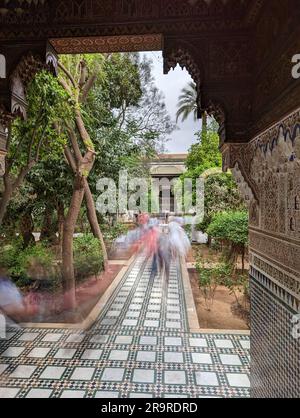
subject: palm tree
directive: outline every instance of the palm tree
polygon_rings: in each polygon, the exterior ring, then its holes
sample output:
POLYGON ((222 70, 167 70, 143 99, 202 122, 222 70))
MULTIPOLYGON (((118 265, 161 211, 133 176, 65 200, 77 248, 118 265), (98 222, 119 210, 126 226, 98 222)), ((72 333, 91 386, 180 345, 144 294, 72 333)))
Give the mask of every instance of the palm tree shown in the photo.
MULTIPOLYGON (((197 88, 196 84, 192 80, 187 86, 183 88, 179 97, 177 114, 176 115, 176 121, 177 123, 181 116, 181 121, 184 122, 188 118, 190 114, 193 114, 195 122, 198 118, 198 106, 197 101, 198 97, 197 88)), ((207 113, 204 111, 202 115, 202 132, 203 134, 207 132, 207 113)))

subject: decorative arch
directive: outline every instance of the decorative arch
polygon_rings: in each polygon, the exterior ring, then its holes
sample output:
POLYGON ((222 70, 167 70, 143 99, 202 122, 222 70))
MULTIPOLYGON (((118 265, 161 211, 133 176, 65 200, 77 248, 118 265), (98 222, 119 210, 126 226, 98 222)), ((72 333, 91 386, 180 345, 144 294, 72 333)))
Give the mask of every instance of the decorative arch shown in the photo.
POLYGON ((11 113, 16 115, 16 114, 25 118, 26 116, 26 92, 29 84, 36 74, 40 71, 46 68, 46 66, 42 59, 38 56, 34 56, 31 52, 21 59, 15 70, 10 78, 11 94, 11 113))
POLYGON ((191 46, 181 43, 164 48, 163 52, 164 62, 164 74, 168 74, 171 69, 175 69, 178 64, 182 69, 186 68, 195 83, 197 87, 198 99, 197 98, 198 112, 198 117, 201 118, 202 113, 204 109, 202 108, 201 91, 202 81, 201 76, 203 73, 201 64, 195 61, 194 56, 196 55, 191 52, 191 46))
POLYGON ((198 117, 201 118, 204 111, 215 118, 219 125, 219 133, 221 145, 226 141, 226 115, 225 108, 222 103, 218 100, 208 97, 208 102, 205 104, 204 97, 204 80, 205 76, 204 71, 204 67, 194 46, 186 42, 173 41, 171 45, 167 45, 164 49, 164 74, 168 74, 170 70, 175 68, 178 64, 182 69, 186 68, 195 83, 197 87, 198 99, 197 98, 198 112, 198 117), (195 59, 197 56, 197 62, 195 59))
POLYGON ((6 57, 2 54, 0 54, 0 79, 5 79, 7 75, 6 74, 6 57))

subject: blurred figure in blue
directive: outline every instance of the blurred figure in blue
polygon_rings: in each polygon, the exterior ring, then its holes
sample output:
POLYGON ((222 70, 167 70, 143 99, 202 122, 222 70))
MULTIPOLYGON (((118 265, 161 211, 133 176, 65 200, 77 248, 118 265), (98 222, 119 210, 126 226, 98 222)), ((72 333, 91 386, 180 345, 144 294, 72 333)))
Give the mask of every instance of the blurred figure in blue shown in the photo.
POLYGON ((6 277, 0 276, 0 313, 4 315, 7 319, 8 325, 12 323, 25 321, 35 315, 37 311, 37 306, 28 302, 22 295, 18 288, 16 286, 10 279, 6 277))

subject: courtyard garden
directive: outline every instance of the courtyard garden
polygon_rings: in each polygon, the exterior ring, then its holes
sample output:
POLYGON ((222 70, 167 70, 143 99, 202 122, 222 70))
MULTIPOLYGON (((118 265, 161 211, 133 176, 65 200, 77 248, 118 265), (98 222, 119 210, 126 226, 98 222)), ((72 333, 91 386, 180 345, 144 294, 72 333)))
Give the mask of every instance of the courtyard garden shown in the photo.
POLYGON ((0 183, 0 271, 2 276, 9 277, 26 296, 36 292, 55 295, 60 294, 68 295, 65 301, 60 300, 52 310, 57 314, 64 309, 75 311, 78 305, 78 289, 84 282, 96 280, 101 288, 96 295, 100 297, 111 282, 120 268, 108 264, 108 260, 116 257, 128 259, 131 254, 115 254, 115 242, 118 237, 126 233, 130 225, 119 222, 119 211, 115 215, 98 211, 96 205, 98 193, 97 184, 99 178, 110 178, 119 187, 119 171, 126 170, 129 178, 142 177, 149 179, 147 161, 162 149, 167 138, 175 126, 166 109, 163 96, 156 86, 152 76, 152 64, 150 59, 134 53, 119 54, 60 55, 58 78, 44 70, 35 75, 27 90, 28 105, 26 118, 18 117, 11 122, 8 134, 5 174, 0 183))

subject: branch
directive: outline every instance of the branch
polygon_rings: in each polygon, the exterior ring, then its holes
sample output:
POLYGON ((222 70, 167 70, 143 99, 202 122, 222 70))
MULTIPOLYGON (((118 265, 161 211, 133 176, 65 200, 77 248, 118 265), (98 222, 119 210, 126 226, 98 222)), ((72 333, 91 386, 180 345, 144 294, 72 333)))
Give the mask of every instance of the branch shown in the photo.
POLYGON ((79 75, 78 80, 78 84, 81 90, 83 88, 86 82, 88 73, 87 68, 86 62, 83 60, 81 60, 78 65, 77 68, 79 75))
POLYGON ((76 89, 76 84, 74 79, 70 72, 66 69, 62 63, 58 61, 58 66, 65 74, 68 78, 75 89, 76 89))
POLYGON ((82 90, 81 99, 80 97, 80 102, 83 103, 85 102, 88 96, 88 95, 93 87, 96 81, 97 77, 97 73, 96 72, 91 76, 90 76, 85 85, 83 89, 82 90))
POLYGON ((80 111, 77 108, 75 111, 75 118, 76 124, 82 140, 87 150, 91 151, 94 153, 95 151, 94 146, 88 133, 84 125, 80 111))
POLYGON ((77 166, 73 155, 69 147, 65 146, 64 149, 64 154, 66 158, 69 165, 73 171, 75 173, 77 170, 77 166))
POLYGON ((37 162, 39 159, 40 149, 42 145, 42 143, 44 139, 45 132, 47 128, 47 124, 46 124, 43 129, 41 137, 38 143, 35 155, 34 161, 37 162))
POLYGON ((32 161, 22 168, 15 182, 13 183, 12 188, 12 192, 13 192, 20 187, 24 180, 27 175, 36 163, 33 159, 32 161))
POLYGON ((78 143, 76 135, 73 129, 67 124, 67 129, 72 146, 75 156, 76 159, 78 163, 82 160, 82 156, 78 143))
POLYGON ((71 98, 72 96, 72 92, 69 86, 65 80, 60 78, 58 78, 58 80, 60 84, 63 88, 69 95, 71 98))

